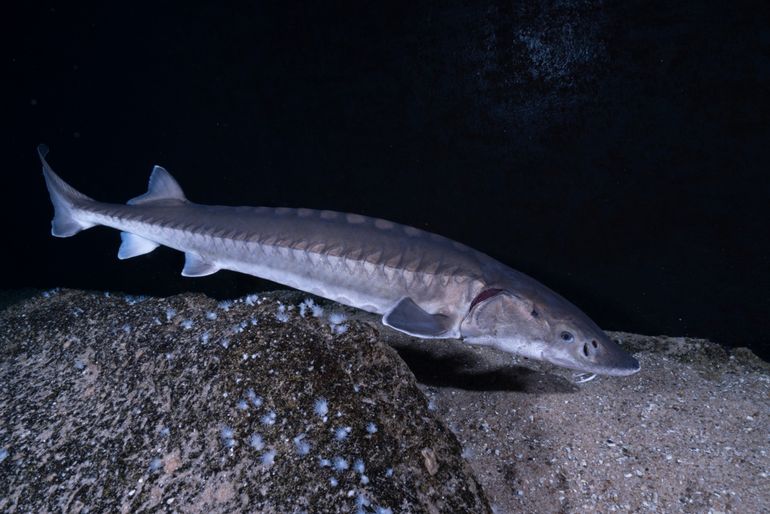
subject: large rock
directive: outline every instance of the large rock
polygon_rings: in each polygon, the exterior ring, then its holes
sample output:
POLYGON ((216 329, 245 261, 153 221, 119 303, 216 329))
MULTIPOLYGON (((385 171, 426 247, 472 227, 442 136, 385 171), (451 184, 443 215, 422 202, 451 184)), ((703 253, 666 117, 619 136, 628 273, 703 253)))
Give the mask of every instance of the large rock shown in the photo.
POLYGON ((0 312, 0 511, 129 512, 156 510, 203 512, 243 511, 260 512, 488 512, 487 500, 462 457, 458 441, 429 410, 412 374, 391 348, 377 341, 376 332, 364 323, 328 316, 297 305, 302 297, 278 293, 249 298, 233 303, 220 303, 200 295, 145 299, 74 291, 58 291, 32 297, 0 312))
POLYGON ((298 293, 272 293, 225 305, 196 294, 149 300, 66 291, 31 297, 0 314, 0 511, 124 511, 151 510, 305 512, 487 512, 486 494, 495 512, 770 512, 770 366, 745 349, 730 350, 700 339, 611 334, 640 359, 643 371, 631 377, 601 378, 576 386, 570 371, 454 341, 420 341, 384 328, 374 316, 347 310, 345 321, 329 315, 344 310, 333 303, 317 318, 298 293), (394 346, 410 369, 383 343, 394 346))

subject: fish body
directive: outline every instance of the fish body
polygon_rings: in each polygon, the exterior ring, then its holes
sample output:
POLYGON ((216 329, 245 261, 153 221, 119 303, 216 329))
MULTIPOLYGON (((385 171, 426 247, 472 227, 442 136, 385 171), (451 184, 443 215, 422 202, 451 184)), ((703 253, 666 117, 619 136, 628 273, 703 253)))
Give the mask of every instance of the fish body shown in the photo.
POLYGON ((224 268, 260 277, 360 309, 382 315, 384 325, 421 338, 456 338, 591 373, 625 375, 638 371, 639 363, 613 342, 582 311, 540 283, 486 255, 440 235, 377 218, 325 210, 285 208, 212 206, 190 203, 173 177, 163 168, 156 166, 151 175, 148 192, 123 204, 101 203, 78 192, 56 175, 45 159, 47 148, 39 147, 44 176, 55 210, 51 233, 58 237, 69 237, 84 229, 100 225, 120 230, 122 241, 117 257, 124 259, 148 253, 163 245, 185 253, 184 276, 206 276, 224 268))

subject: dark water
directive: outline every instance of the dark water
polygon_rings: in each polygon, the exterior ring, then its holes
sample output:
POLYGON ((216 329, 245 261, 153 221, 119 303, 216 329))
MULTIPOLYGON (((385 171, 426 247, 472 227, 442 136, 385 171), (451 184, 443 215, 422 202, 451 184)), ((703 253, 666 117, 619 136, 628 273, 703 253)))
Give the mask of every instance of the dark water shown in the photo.
POLYGON ((4 256, 8 263, 0 288, 65 286, 161 295, 193 290, 226 297, 276 286, 227 271, 200 280, 180 278, 181 256, 166 249, 126 262, 117 262, 118 234, 97 228, 64 241, 49 236, 50 207, 34 153, 36 143, 47 142, 53 168, 84 193, 105 201, 121 202, 144 191, 152 164, 162 164, 174 173, 192 200, 204 203, 301 206, 359 212, 417 226, 463 241, 541 280, 583 308, 605 329, 708 337, 730 345, 748 346, 770 358, 770 257, 768 196, 770 24, 761 3, 635 2, 427 2, 417 6, 398 2, 298 5, 255 2, 245 6, 172 2, 146 9, 125 3, 86 6, 69 2, 28 4, 11 12, 4 76, 11 89, 5 139, 4 256))

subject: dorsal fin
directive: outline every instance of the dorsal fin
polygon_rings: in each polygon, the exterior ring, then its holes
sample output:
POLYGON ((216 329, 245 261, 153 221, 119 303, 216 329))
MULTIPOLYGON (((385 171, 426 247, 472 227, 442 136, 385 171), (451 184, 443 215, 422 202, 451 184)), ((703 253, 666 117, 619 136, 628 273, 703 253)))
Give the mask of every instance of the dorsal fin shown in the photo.
POLYGON ((129 200, 126 204, 133 205, 171 201, 176 202, 186 202, 187 200, 180 186, 167 170, 159 166, 155 166, 150 176, 148 190, 145 194, 136 197, 129 200))

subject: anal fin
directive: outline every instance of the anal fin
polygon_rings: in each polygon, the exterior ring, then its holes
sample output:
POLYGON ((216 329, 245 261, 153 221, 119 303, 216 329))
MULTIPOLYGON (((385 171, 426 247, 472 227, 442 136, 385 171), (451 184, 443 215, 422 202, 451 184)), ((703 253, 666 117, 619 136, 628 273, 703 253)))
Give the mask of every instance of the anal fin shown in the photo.
POLYGON ((451 338, 457 336, 452 329, 453 319, 443 314, 431 314, 425 311, 410 298, 405 297, 389 312, 383 316, 383 324, 397 330, 416 337, 425 338, 451 338))
POLYGON ((143 237, 127 232, 121 232, 121 238, 122 242, 118 252, 118 258, 122 260, 149 253, 160 245, 143 237))
POLYGON ((210 275, 220 270, 220 268, 216 265, 205 260, 197 254, 190 252, 185 252, 185 264, 182 273, 183 276, 190 277, 200 277, 210 275))

